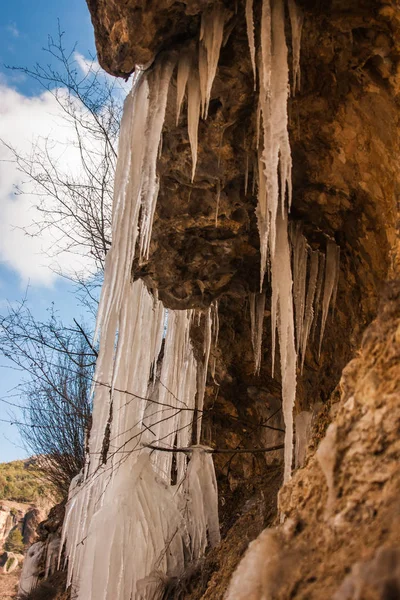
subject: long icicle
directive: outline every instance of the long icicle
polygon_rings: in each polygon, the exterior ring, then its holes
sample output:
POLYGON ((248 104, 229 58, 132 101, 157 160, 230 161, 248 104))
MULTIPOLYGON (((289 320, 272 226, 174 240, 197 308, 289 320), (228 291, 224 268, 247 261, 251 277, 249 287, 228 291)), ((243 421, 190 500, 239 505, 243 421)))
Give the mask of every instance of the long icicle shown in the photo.
POLYGON ((218 5, 213 8, 211 12, 205 11, 202 15, 200 38, 199 67, 200 75, 200 83, 202 99, 202 117, 207 119, 212 87, 217 69, 221 47, 223 40, 224 26, 227 15, 226 10, 222 7, 218 5))
POLYGON ((261 257, 260 266, 260 292, 262 288, 269 256, 271 267, 271 282, 272 288, 271 311, 272 343, 272 370, 274 370, 276 330, 279 336, 283 411, 285 425, 285 462, 284 477, 287 482, 291 473, 293 449, 293 412, 296 390, 296 369, 297 357, 295 352, 292 276, 288 235, 288 210, 290 210, 292 194, 291 173, 292 164, 288 130, 288 108, 289 82, 288 53, 285 34, 284 0, 274 0, 271 7, 271 0, 263 0, 261 23, 261 47, 259 55, 259 75, 260 85, 259 100, 261 111, 263 133, 262 148, 259 152, 259 194, 257 210, 261 257))
POLYGON ((198 131, 200 112, 200 107, 201 101, 199 77, 196 69, 193 69, 190 74, 188 84, 188 131, 192 157, 192 174, 191 179, 193 183, 197 164, 198 146, 198 131))
POLYGON ((313 306, 316 289, 318 273, 319 254, 318 251, 311 251, 310 270, 309 280, 306 301, 304 321, 300 350, 301 362, 301 373, 303 372, 306 350, 309 336, 314 316, 313 306))
POLYGON ((339 268, 340 249, 333 240, 328 240, 326 257, 325 278, 322 306, 322 315, 320 336, 319 349, 319 355, 321 354, 322 342, 330 303, 333 296, 334 300, 336 295, 335 290, 337 287, 339 268))
POLYGON ((293 411, 296 393, 296 366, 297 358, 294 340, 294 323, 292 289, 293 285, 290 261, 290 249, 287 231, 287 219, 278 214, 277 221, 276 251, 271 261, 272 277, 272 304, 277 315, 277 326, 279 338, 281 372, 282 384, 282 409, 285 423, 284 478, 285 483, 290 478, 292 465, 293 451, 293 411))
POLYGON ((177 96, 176 119, 176 123, 178 126, 181 110, 182 104, 184 97, 186 89, 189 76, 191 71, 192 65, 192 56, 191 51, 187 50, 182 53, 179 59, 178 65, 177 80, 177 96))
POLYGON ((252 67, 253 71, 254 81, 254 89, 256 89, 257 78, 256 67, 256 61, 255 57, 256 53, 255 48, 254 23, 253 6, 253 0, 246 0, 246 17, 247 31, 250 53, 252 67))
POLYGON ((288 0, 289 13, 290 17, 292 34, 292 93, 293 97, 300 89, 301 83, 300 54, 302 30, 303 26, 304 16, 302 10, 299 8, 294 0, 288 0))
MULTIPOLYGON (((163 586, 154 580, 153 572, 161 573, 161 577, 178 576, 185 567, 186 561, 199 559, 191 545, 192 526, 202 538, 200 549, 216 542, 216 533, 207 532, 207 523, 216 524, 215 474, 208 458, 202 484, 208 489, 207 506, 198 503, 193 523, 188 523, 182 509, 184 498, 170 486, 175 468, 171 455, 151 453, 141 445, 150 441, 187 447, 191 442, 192 422, 196 407, 196 364, 190 339, 191 311, 169 311, 162 362, 160 356, 166 320, 163 305, 153 297, 141 280, 132 282, 131 269, 138 241, 143 254, 148 253, 153 218, 158 189, 157 162, 169 85, 174 61, 162 56, 152 70, 137 78, 134 89, 125 103, 120 139, 113 211, 113 245, 107 257, 98 321, 100 336, 99 358, 96 366, 93 423, 85 472, 72 483, 66 513, 63 537, 68 553, 68 579, 78 600, 124 600, 131 597, 161 597, 163 586), (134 569, 125 568, 131 560, 132 547, 137 548, 134 569)), ((180 481, 187 475, 187 461, 183 455, 176 460, 176 471, 180 481)), ((207 345, 205 355, 208 363, 209 350, 207 345)))

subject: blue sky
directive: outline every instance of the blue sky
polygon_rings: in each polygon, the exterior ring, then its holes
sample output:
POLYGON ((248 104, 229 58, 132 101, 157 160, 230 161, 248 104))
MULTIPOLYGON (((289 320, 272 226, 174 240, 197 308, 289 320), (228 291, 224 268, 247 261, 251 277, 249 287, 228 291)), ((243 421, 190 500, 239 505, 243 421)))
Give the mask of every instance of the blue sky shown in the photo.
MULTIPOLYGON (((67 47, 72 47, 76 42, 79 52, 86 56, 94 54, 95 50, 93 30, 88 9, 85 0, 34 0, 15 0, 11 2, 4 2, 2 6, 2 19, 0 45, 0 71, 10 77, 3 65, 14 66, 31 66, 36 62, 42 63, 48 60, 42 50, 47 44, 48 35, 57 36, 58 20, 59 20, 61 28, 65 33, 65 42, 67 47)), ((27 95, 35 94, 38 90, 31 80, 16 81, 19 91, 27 95)))
MULTIPOLYGON (((25 119, 31 117, 33 128, 45 119, 46 101, 40 97, 42 90, 32 80, 17 73, 8 71, 4 65, 33 67, 35 63, 47 63, 49 59, 42 49, 47 45, 48 35, 57 36, 58 22, 65 33, 64 45, 71 49, 76 42, 78 52, 87 57, 94 54, 94 36, 89 13, 84 0, 21 0, 2 4, 2 19, 0 27, 0 84, 2 97, 9 101, 8 108, 0 102, 0 119, 9 119, 2 131, 7 131, 13 143, 12 132, 15 127, 15 142, 30 144, 28 137, 24 140, 24 128, 19 128, 22 113, 25 119), (17 103, 20 107, 20 112, 12 109, 17 103), (27 99, 36 101, 30 104, 27 99)), ((25 219, 28 210, 19 198, 13 198, 6 171, 0 172, 0 218, 2 225, 0 232, 0 314, 4 313, 7 302, 20 301, 28 289, 28 300, 32 311, 38 319, 44 318, 48 307, 53 302, 63 320, 67 321, 75 317, 79 318, 83 312, 72 292, 72 286, 49 271, 44 260, 42 265, 39 250, 17 235, 15 228, 25 219)), ((25 456, 16 428, 0 421, 0 462, 13 460, 25 456)), ((5 396, 20 380, 21 375, 4 366, 5 361, 0 359, 0 398, 5 396)), ((9 409, 0 402, 0 415, 2 419, 9 420, 9 409)), ((30 129, 25 126, 26 136, 31 135, 30 129)), ((49 118, 56 119, 54 114, 49 118)))

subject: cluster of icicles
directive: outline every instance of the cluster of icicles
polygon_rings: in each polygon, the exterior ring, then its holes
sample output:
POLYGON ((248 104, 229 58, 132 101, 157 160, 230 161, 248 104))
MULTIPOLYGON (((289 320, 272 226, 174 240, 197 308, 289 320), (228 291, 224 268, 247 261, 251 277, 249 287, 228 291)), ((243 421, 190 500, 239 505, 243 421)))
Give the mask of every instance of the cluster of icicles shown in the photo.
MULTIPOLYGON (((157 166, 171 78, 177 65, 177 120, 187 91, 188 131, 192 155, 192 179, 196 172, 199 118, 206 118, 224 36, 224 26, 229 14, 220 4, 203 14, 199 43, 183 50, 178 60, 176 53, 160 55, 152 69, 135 75, 132 91, 126 99, 122 121, 114 196, 112 246, 108 254, 98 316, 99 354, 95 373, 93 421, 85 470, 71 484, 61 543, 68 565, 68 581, 77 600, 161 599, 168 578, 180 576, 187 564, 196 561, 219 540, 216 481, 211 455, 200 443, 203 404, 210 351, 218 336, 218 310, 215 304, 202 316, 194 310, 167 311, 140 280, 132 282, 131 268, 138 248, 141 260, 148 258, 159 185, 157 166), (189 332, 195 317, 203 319, 205 326, 204 360, 195 361, 189 332), (156 444, 168 448, 190 448, 187 453, 153 451, 147 446, 156 444)), ((285 34, 284 0, 263 0, 259 50, 256 54, 252 0, 247 0, 246 15, 252 64, 259 91, 258 122, 258 221, 261 251, 261 288, 269 264, 272 288, 272 321, 273 345, 278 330, 282 381, 283 410, 285 422, 285 480, 290 476, 293 451, 293 410, 296 386, 297 347, 302 363, 315 311, 323 289, 322 335, 330 300, 337 286, 338 254, 333 243, 328 244, 325 283, 323 287, 323 254, 309 250, 300 230, 293 231, 291 244, 288 233, 288 214, 291 198, 291 158, 287 126, 289 79, 285 34), (291 245, 294 249, 294 304, 292 290, 291 245)), ((293 1, 288 0, 293 42, 293 88, 298 87, 300 41, 302 18, 293 1)), ((265 296, 261 294, 252 300, 253 343, 256 350, 256 367, 259 371, 265 296)))
MULTIPOLYGON (((195 430, 198 443, 200 436, 205 382, 211 346, 216 343, 217 331, 216 307, 212 306, 203 317, 194 310, 168 312, 140 280, 132 283, 129 275, 122 280, 113 279, 114 271, 107 267, 105 285, 111 288, 101 298, 101 332, 99 357, 96 370, 93 425, 90 437, 89 458, 85 472, 76 478, 71 486, 63 530, 63 539, 68 559, 68 579, 76 598, 83 600, 155 599, 161 597, 169 577, 180 577, 186 565, 203 556, 207 546, 213 546, 220 541, 217 505, 217 488, 212 458, 205 448, 191 442, 195 430), (195 360, 189 335, 191 324, 196 317, 204 319, 206 332, 203 362, 195 360), (154 444, 164 448, 187 448, 191 459, 184 453, 153 451, 147 447, 154 444), (117 293, 121 309, 115 312, 117 293), (114 295, 113 302, 108 302, 110 292, 114 295), (107 448, 103 443, 107 431, 107 448)), ((132 196, 122 184, 123 199, 117 206, 116 216, 130 209, 132 196)), ((119 259, 124 262, 123 255, 110 254, 112 263, 118 268, 119 259)), ((118 244, 110 252, 118 253, 118 244)), ((129 223, 126 213, 123 222, 129 223)))

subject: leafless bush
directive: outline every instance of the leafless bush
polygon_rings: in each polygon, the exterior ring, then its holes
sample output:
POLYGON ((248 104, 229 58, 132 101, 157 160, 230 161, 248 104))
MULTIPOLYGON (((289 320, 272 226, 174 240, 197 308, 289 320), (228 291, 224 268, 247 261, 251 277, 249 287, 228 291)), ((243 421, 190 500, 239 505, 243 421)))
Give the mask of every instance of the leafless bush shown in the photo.
MULTIPOLYGON (((53 150, 61 142, 50 138, 38 138, 29 154, 23 155, 15 148, 3 142, 8 148, 21 173, 34 184, 40 218, 25 231, 29 235, 39 235, 49 228, 58 237, 58 243, 54 244, 54 253, 63 252, 92 256, 94 265, 93 273, 102 272, 107 251, 110 246, 111 216, 113 185, 117 154, 117 144, 122 108, 123 92, 119 81, 106 75, 94 59, 87 61, 73 49, 67 52, 63 44, 63 32, 59 29, 57 38, 49 37, 46 50, 52 62, 45 66, 38 64, 32 69, 24 67, 11 67, 36 81, 47 92, 51 94, 60 108, 65 123, 74 134, 67 144, 77 150, 80 164, 77 172, 66 170, 62 154, 53 150)), ((22 188, 15 191, 20 194, 24 193, 22 188)))
POLYGON ((23 417, 12 421, 17 425, 23 441, 28 451, 38 457, 37 465, 46 478, 65 496, 71 480, 80 470, 84 463, 85 441, 90 425, 91 406, 90 389, 97 350, 91 346, 88 333, 83 326, 76 322, 74 327, 70 328, 64 326, 53 312, 47 322, 36 321, 26 304, 22 302, 19 306, 9 308, 8 314, 0 319, 0 346, 2 354, 13 363, 14 367, 22 371, 24 378, 10 398, 1 401, 21 409, 23 417))

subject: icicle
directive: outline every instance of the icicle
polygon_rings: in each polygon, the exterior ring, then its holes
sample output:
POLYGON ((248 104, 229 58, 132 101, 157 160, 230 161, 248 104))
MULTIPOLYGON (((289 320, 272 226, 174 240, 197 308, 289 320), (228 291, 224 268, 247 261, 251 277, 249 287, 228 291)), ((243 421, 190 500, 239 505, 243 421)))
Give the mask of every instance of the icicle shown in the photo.
MULTIPOLYGON (((173 453, 153 452, 150 459, 145 444, 155 443, 169 447, 188 447, 192 440, 193 417, 196 410, 196 388, 197 366, 190 339, 190 328, 194 315, 193 311, 168 311, 168 320, 162 303, 153 297, 141 280, 132 282, 131 269, 138 241, 142 256, 148 252, 158 187, 156 165, 173 62, 164 57, 150 72, 135 81, 135 91, 126 101, 121 131, 113 210, 113 244, 107 256, 98 320, 100 344, 94 380, 93 423, 89 443, 89 453, 84 472, 71 483, 62 536, 68 562, 68 581, 77 600, 124 600, 154 589, 154 572, 175 577, 184 569, 190 548, 186 518, 182 511, 182 498, 170 484, 175 475, 181 483, 188 472, 184 454, 177 455, 173 465, 173 453), (128 568, 133 546, 137 549, 133 568, 128 568), (163 360, 159 356, 164 338, 163 360)), ((208 314, 203 369, 206 378, 211 344, 211 318, 208 314)), ((202 430, 200 417, 197 431, 202 430)))
POLYGON ((260 240, 260 292, 261 294, 264 281, 265 273, 267 265, 268 251, 268 245, 270 230, 270 220, 268 212, 267 182, 261 159, 260 161, 258 171, 258 203, 256 211, 257 215, 258 225, 260 240))
POLYGON ((314 316, 314 312, 313 308, 317 282, 319 258, 319 254, 316 250, 311 252, 309 281, 308 286, 305 311, 304 321, 300 352, 301 358, 301 372, 303 372, 303 368, 308 340, 309 335, 314 316))
POLYGON ((288 132, 287 104, 288 100, 288 80, 287 47, 285 37, 283 0, 277 0, 273 4, 271 12, 270 0, 263 0, 262 10, 261 31, 260 99, 263 127, 263 149, 260 159, 260 171, 264 172, 265 184, 259 188, 259 198, 257 210, 257 216, 260 239, 261 258, 260 273, 260 283, 261 287, 264 279, 267 263, 267 253, 268 243, 271 258, 275 251, 276 229, 276 219, 280 202, 282 217, 286 209, 286 192, 288 199, 287 203, 289 209, 291 204, 291 156, 288 132))
POLYGON ((323 286, 325 271, 325 256, 323 253, 319 253, 319 258, 318 275, 315 295, 314 308, 314 319, 312 327, 312 332, 311 339, 314 340, 316 328, 317 328, 318 317, 320 309, 320 300, 323 286))
POLYGON ((291 22, 292 40, 292 82, 293 80, 292 91, 293 97, 300 89, 301 81, 300 58, 301 39, 304 16, 302 10, 296 5, 295 0, 288 0, 289 13, 291 22))
POLYGON ((246 19, 248 40, 249 44, 251 61, 253 70, 254 80, 254 89, 256 89, 257 76, 256 75, 255 47, 254 28, 253 3, 253 0, 246 0, 246 19))
POLYGON ((253 168, 252 187, 252 195, 255 195, 256 190, 257 186, 258 174, 258 162, 256 159, 253 164, 253 168))
POLYGON ((203 44, 201 42, 199 45, 199 79, 200 83, 201 105, 201 114, 202 118, 205 118, 205 105, 207 93, 208 70, 207 57, 207 52, 203 44))
POLYGON ((335 268, 336 275, 335 278, 334 287, 333 287, 331 304, 332 308, 332 310, 333 314, 336 306, 336 303, 338 287, 340 272, 340 247, 337 247, 337 256, 336 260, 337 264, 335 268))
POLYGON ((188 131, 192 157, 192 182, 193 182, 196 170, 198 149, 198 131, 200 112, 200 102, 201 102, 199 78, 196 71, 192 70, 189 77, 188 88, 188 131))
POLYGON ((162 128, 164 123, 169 85, 175 64, 173 60, 167 59, 158 63, 150 76, 154 80, 150 88, 150 95, 149 118, 147 125, 146 138, 146 153, 143 165, 144 170, 142 174, 143 180, 141 193, 142 197, 141 219, 140 230, 140 252, 143 257, 148 258, 153 221, 158 193, 159 182, 156 171, 157 159, 157 155, 161 137, 162 128))
POLYGON ((293 449, 293 410, 296 392, 296 363, 297 359, 294 340, 294 322, 292 292, 292 278, 290 260, 290 250, 287 232, 287 221, 278 212, 277 219, 277 227, 276 250, 271 261, 272 277, 272 290, 271 313, 273 340, 275 339, 275 329, 278 328, 282 384, 282 408, 285 425, 285 449, 284 482, 289 480, 291 472, 293 449))
POLYGON ((184 495, 186 502, 187 520, 191 545, 192 557, 198 557, 204 555, 208 542, 212 548, 220 542, 220 536, 218 516, 218 503, 217 486, 213 462, 210 453, 207 453, 208 448, 201 446, 194 446, 189 465, 185 485, 184 495))
POLYGON ((213 345, 214 349, 216 348, 218 344, 219 334, 219 307, 218 302, 217 300, 212 303, 211 307, 212 311, 212 321, 213 341, 213 345))
POLYGON ((320 356, 323 338, 330 302, 334 292, 336 282, 338 281, 339 265, 340 249, 332 240, 328 240, 326 259, 326 266, 324 290, 322 305, 322 316, 320 337, 319 350, 319 354, 320 356))
POLYGON ((218 5, 213 8, 211 12, 205 11, 202 16, 200 36, 199 65, 202 111, 202 117, 207 118, 213 82, 215 77, 219 59, 220 51, 223 40, 224 25, 227 15, 225 9, 218 5))
POLYGON ((296 331, 296 348, 299 353, 301 347, 304 318, 305 305, 307 266, 308 253, 307 248, 307 243, 305 238, 302 234, 300 224, 296 224, 292 228, 293 262, 293 276, 294 286, 293 293, 295 309, 296 331))
POLYGON ((212 339, 212 327, 211 306, 207 310, 205 317, 204 346, 203 353, 204 357, 203 362, 198 362, 198 396, 197 407, 199 412, 199 416, 197 426, 197 444, 201 443, 200 442, 202 415, 207 378, 208 366, 210 355, 212 339))
POLYGON ((60 548, 60 539, 59 535, 55 534, 50 534, 47 540, 46 547, 45 580, 51 575, 56 572, 58 559, 60 548))
POLYGON ((261 108, 260 95, 259 95, 256 114, 256 149, 258 150, 260 146, 261 126, 261 108))
POLYGON ((248 154, 246 154, 245 173, 244 192, 245 196, 247 196, 248 187, 249 173, 249 158, 248 154))
POLYGON ((181 54, 178 64, 177 83, 177 97, 176 120, 176 125, 178 125, 181 111, 181 108, 186 89, 187 84, 189 76, 192 66, 192 54, 188 51, 181 54))
POLYGON ((251 337, 254 355, 255 368, 254 369, 254 374, 259 376, 261 364, 261 355, 263 331, 263 326, 265 309, 266 293, 262 292, 257 294, 253 293, 249 293, 250 306, 251 328, 251 337))
POLYGON ((219 179, 217 181, 217 190, 216 207, 215 226, 216 227, 218 227, 218 216, 220 200, 221 190, 221 183, 219 179))
POLYGON ((112 496, 93 516, 85 543, 85 567, 82 573, 77 598, 81 600, 121 600, 138 597, 138 588, 144 587, 140 582, 156 569, 170 576, 177 576, 184 562, 185 547, 187 552, 189 541, 182 523, 182 516, 175 503, 172 489, 156 477, 147 454, 143 454, 131 465, 117 470, 112 486, 112 496), (126 568, 132 561, 132 548, 135 548, 134 568, 126 568))
POLYGON ((215 354, 217 349, 219 334, 219 321, 218 304, 217 300, 211 304, 212 328, 212 346, 214 355, 213 355, 210 368, 211 375, 214 382, 215 383, 216 358, 215 354))
POLYGON ((307 448, 309 441, 311 433, 311 429, 312 413, 308 411, 302 411, 296 416, 295 421, 296 440, 295 449, 295 469, 299 468, 303 466, 305 461, 307 448))

